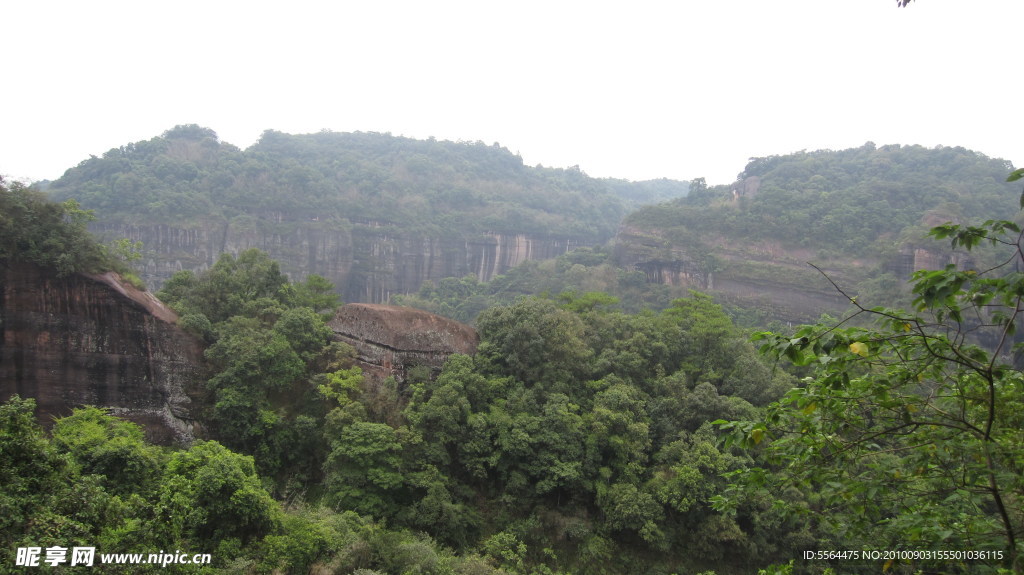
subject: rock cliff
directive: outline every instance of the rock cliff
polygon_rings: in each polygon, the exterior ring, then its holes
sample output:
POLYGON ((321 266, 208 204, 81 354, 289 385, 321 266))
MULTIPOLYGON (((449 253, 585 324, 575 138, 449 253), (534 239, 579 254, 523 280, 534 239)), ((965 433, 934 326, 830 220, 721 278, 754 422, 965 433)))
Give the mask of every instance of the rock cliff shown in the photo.
POLYGON ((334 331, 336 340, 347 343, 356 349, 358 362, 366 374, 382 377, 393 376, 400 382, 404 381, 409 369, 416 366, 428 367, 433 375, 438 374, 446 359, 454 353, 471 355, 475 353, 478 342, 477 333, 471 327, 425 311, 408 308, 375 304, 348 304, 340 308, 333 319, 327 325, 334 331))
MULTIPOLYGON (((718 300, 761 311, 766 317, 783 322, 803 323, 816 321, 822 313, 835 313, 843 311, 848 303, 826 279, 806 263, 814 259, 813 250, 788 248, 775 241, 750 242, 725 236, 703 237, 698 241, 676 242, 661 230, 624 226, 616 239, 616 257, 620 266, 644 272, 648 282, 683 287, 714 294, 718 300)), ((842 283, 869 266, 872 262, 851 262, 847 268, 826 270, 830 277, 842 283)))
MULTIPOLYGON (((620 266, 643 272, 648 282, 683 287, 713 294, 721 301, 760 311, 766 318, 795 324, 816 322, 823 314, 841 314, 850 304, 822 274, 808 264, 819 259, 813 249, 787 246, 778 241, 764 240, 755 241, 718 234, 705 236, 698 241, 675 241, 663 230, 623 226, 616 240, 616 258, 620 266)), ((915 270, 941 269, 950 263, 966 270, 973 263, 966 253, 943 251, 940 245, 933 242, 924 247, 908 244, 885 261, 869 258, 849 258, 821 268, 831 280, 849 290, 881 269, 908 279, 915 270)))
POLYGON ((78 406, 91 405, 110 408, 112 413, 143 425, 150 440, 160 443, 188 442, 197 432, 192 397, 198 393, 202 376, 202 344, 174 324, 175 314, 151 295, 124 283, 114 274, 60 276, 31 264, 0 264, 0 401, 14 394, 35 398, 44 424, 78 406))
POLYGON ((472 274, 482 283, 525 261, 553 258, 582 245, 579 239, 554 235, 486 233, 467 237, 453 233, 442 237, 425 235, 404 230, 387 222, 369 221, 353 223, 343 219, 306 221, 270 221, 245 217, 232 220, 211 219, 188 226, 109 224, 93 226, 92 231, 104 238, 127 238, 144 243, 146 256, 136 264, 140 277, 155 291, 174 273, 181 270, 201 271, 211 266, 222 253, 237 254, 249 248, 259 248, 281 263, 282 269, 295 281, 301 281, 310 273, 322 275, 333 283, 346 302, 386 303, 393 294, 415 293, 425 281, 472 274))

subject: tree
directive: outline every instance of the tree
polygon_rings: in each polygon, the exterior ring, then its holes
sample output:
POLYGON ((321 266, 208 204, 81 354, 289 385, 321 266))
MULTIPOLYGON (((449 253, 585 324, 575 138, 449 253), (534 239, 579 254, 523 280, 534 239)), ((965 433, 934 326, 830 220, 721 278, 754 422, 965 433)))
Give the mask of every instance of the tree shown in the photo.
POLYGON ((273 333, 283 336, 294 351, 307 363, 316 358, 328 343, 333 332, 324 324, 323 319, 310 307, 296 307, 283 312, 272 328, 273 333))
MULTIPOLYGON (((985 553, 984 559, 970 562, 972 567, 988 564, 1024 571, 1021 556, 1024 525, 1024 378, 1015 355, 1023 345, 1014 339, 1024 311, 1024 235, 1014 222, 989 220, 980 226, 943 225, 930 231, 935 238, 951 238, 953 247, 972 250, 983 243, 1008 250, 1001 264, 984 271, 954 267, 913 274, 914 309, 910 312, 868 307, 850 297, 856 314, 837 325, 804 326, 791 336, 768 333, 757 334, 765 352, 798 365, 815 365, 814 376, 767 409, 761 422, 722 422, 745 446, 763 448, 768 466, 747 470, 735 487, 747 494, 760 487, 781 488, 787 485, 815 491, 819 500, 809 517, 844 544, 861 542, 875 548, 905 544, 917 549, 975 549, 985 553), (874 328, 850 327, 852 318, 876 319, 874 328)), ((719 508, 728 508, 729 496, 717 499, 719 508)))
POLYGON ((35 400, 14 395, 0 406, 0 526, 0 564, 7 566, 15 564, 14 550, 19 547, 36 546, 44 548, 57 545, 64 546, 73 541, 97 541, 104 526, 116 524, 125 506, 104 490, 97 476, 80 474, 73 458, 61 452, 46 436, 35 417, 35 400))
POLYGON ((118 268, 105 249, 93 239, 87 230, 87 224, 94 219, 92 211, 82 209, 75 200, 69 199, 61 203, 53 203, 40 191, 16 181, 7 184, 0 176, 0 261, 21 261, 55 269, 60 277, 77 272, 97 272, 118 268))
POLYGON ((513 305, 488 309, 479 316, 477 323, 482 342, 477 352, 505 373, 512 375, 529 386, 535 386, 547 392, 563 392, 587 375, 592 353, 583 340, 584 325, 576 314, 557 308, 552 301, 529 297, 513 305))
POLYGON ((326 316, 325 320, 330 319, 340 302, 340 296, 334 292, 334 284, 319 274, 309 274, 304 282, 287 284, 280 291, 281 299, 291 307, 307 307, 326 316))
POLYGON ((294 294, 286 288, 289 279, 280 271, 280 265, 264 252, 254 248, 242 252, 238 257, 226 253, 221 255, 218 260, 209 270, 198 276, 188 271, 177 272, 167 283, 158 296, 181 314, 203 314, 210 322, 215 324, 237 315, 261 318, 272 323, 283 309, 283 299, 294 294))
POLYGON ((214 441, 199 441, 188 450, 174 453, 166 466, 154 515, 161 521, 164 534, 178 540, 184 540, 198 548, 210 548, 223 539, 236 538, 244 542, 261 537, 277 529, 281 521, 281 508, 261 486, 252 457, 236 454, 214 441))
POLYGON ((357 421, 341 429, 339 435, 331 440, 331 452, 325 464, 326 477, 324 483, 328 499, 340 508, 378 515, 392 511, 395 504, 393 494, 403 483, 400 455, 402 448, 395 430, 385 424, 357 421))
POLYGON ((144 493, 156 483, 160 469, 160 460, 156 449, 145 443, 142 428, 135 423, 112 416, 104 409, 93 407, 74 409, 73 414, 56 420, 52 429, 53 443, 59 450, 69 453, 84 473, 104 476, 102 484, 109 492, 122 495, 126 493, 144 493))

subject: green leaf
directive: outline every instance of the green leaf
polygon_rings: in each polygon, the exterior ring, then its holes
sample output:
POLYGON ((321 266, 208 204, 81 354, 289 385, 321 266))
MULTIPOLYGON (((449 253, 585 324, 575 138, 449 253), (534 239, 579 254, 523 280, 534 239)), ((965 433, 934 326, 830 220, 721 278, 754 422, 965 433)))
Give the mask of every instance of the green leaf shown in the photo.
POLYGON ((1010 173, 1006 181, 1009 182, 1013 182, 1021 179, 1024 175, 1024 168, 1020 168, 1010 173))

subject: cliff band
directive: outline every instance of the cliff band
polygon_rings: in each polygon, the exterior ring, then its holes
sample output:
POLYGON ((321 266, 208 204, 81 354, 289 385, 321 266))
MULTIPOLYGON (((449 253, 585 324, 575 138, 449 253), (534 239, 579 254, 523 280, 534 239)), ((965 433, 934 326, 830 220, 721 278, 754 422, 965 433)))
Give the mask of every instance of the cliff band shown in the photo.
POLYGON ((15 394, 36 399, 41 422, 49 425, 53 417, 68 415, 73 407, 92 405, 109 408, 112 413, 143 425, 150 440, 159 443, 187 442, 196 435, 191 396, 197 394, 202 382, 202 347, 199 341, 174 325, 175 314, 150 294, 123 283, 115 274, 58 276, 53 272, 28 264, 0 264, 0 401, 15 394))

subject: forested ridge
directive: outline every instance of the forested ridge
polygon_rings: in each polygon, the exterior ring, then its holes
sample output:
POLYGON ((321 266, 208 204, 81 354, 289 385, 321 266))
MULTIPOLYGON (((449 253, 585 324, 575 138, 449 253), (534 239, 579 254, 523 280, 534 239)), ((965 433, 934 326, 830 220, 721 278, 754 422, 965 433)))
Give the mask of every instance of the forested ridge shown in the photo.
POLYGON ((576 250, 550 261, 525 263, 484 283, 471 276, 427 282, 417 292, 395 297, 396 301, 468 322, 488 306, 510 302, 520 295, 601 292, 617 297, 621 310, 662 309, 692 288, 713 294, 734 320, 746 326, 759 327, 800 314, 804 321, 817 319, 820 313, 838 316, 849 304, 838 296, 813 312, 809 295, 838 295, 824 276, 809 263, 833 275, 852 296, 860 296, 878 304, 910 305, 906 281, 913 269, 969 260, 979 267, 996 263, 1002 252, 967 254, 933 242, 926 235, 931 227, 948 221, 967 222, 993 217, 1016 217, 1018 189, 1004 180, 1012 167, 1008 162, 956 147, 881 146, 869 143, 857 149, 811 151, 752 159, 733 185, 709 186, 700 178, 691 183, 689 195, 638 209, 627 215, 614 242, 576 250), (776 309, 781 305, 775 298, 787 298, 800 293, 789 306, 806 307, 803 313, 776 309))
POLYGON ((733 185, 709 187, 701 184, 687 197, 637 210, 626 219, 629 225, 675 229, 678 233, 739 235, 750 241, 776 239, 792 246, 811 247, 831 256, 861 257, 883 255, 908 234, 917 233, 912 240, 921 243, 930 226, 922 221, 925 217, 936 225, 948 221, 972 221, 989 217, 1013 216, 1017 207, 1018 189, 1004 180, 1014 167, 1008 162, 959 147, 877 146, 870 142, 861 147, 842 150, 822 150, 756 158, 752 158, 733 185))
POLYGON ((72 197, 99 216, 91 228, 105 238, 127 238, 145 245, 137 272, 155 290, 180 268, 198 271, 211 267, 222 252, 236 255, 252 247, 268 252, 289 276, 300 279, 311 273, 327 277, 348 302, 385 303, 392 295, 416 292, 423 282, 472 274, 484 281, 525 261, 551 258, 577 247, 605 243, 612 238, 623 215, 634 206, 685 194, 689 183, 664 180, 641 182, 591 178, 577 168, 561 169, 525 166, 520 157, 497 145, 412 139, 377 133, 316 133, 296 136, 267 130, 256 144, 243 151, 219 140, 213 131, 193 125, 177 127, 155 138, 118 147, 68 170, 61 179, 42 185, 59 202, 72 197))
POLYGON ((540 233, 608 239, 628 207, 686 193, 686 183, 665 181, 634 184, 630 182, 590 178, 577 168, 563 169, 524 166, 521 158, 496 144, 413 139, 377 133, 321 133, 294 135, 268 130, 246 151, 220 141, 214 131, 190 124, 176 127, 153 139, 128 144, 86 160, 49 185, 49 194, 58 199, 73 197, 108 221, 153 221, 175 224, 212 216, 229 219, 241 215, 277 220, 308 221, 312 218, 381 223, 428 234, 496 232, 540 233))
POLYGON ((929 228, 947 222, 975 222, 990 218, 1017 219, 1019 189, 1004 180, 1014 167, 1008 162, 959 147, 877 146, 870 142, 859 148, 802 152, 751 159, 734 184, 710 187, 696 180, 688 196, 636 210, 626 217, 615 249, 619 266, 646 271, 648 278, 667 283, 686 283, 741 308, 760 308, 768 312, 763 320, 813 321, 820 313, 839 314, 846 308, 843 300, 831 297, 835 290, 808 262, 815 265, 842 283, 850 295, 868 298, 879 304, 909 305, 904 283, 913 270, 971 259, 980 267, 997 262, 998 256, 985 253, 966 255, 926 239, 929 228))
MULTIPOLYGON (((543 293, 470 309, 481 338, 476 356, 453 355, 436 380, 415 369, 404 383, 366 377, 355 364, 353 349, 332 341, 324 322, 338 302, 329 281, 316 275, 292 282, 268 255, 257 250, 222 255, 208 271, 177 273, 158 294, 207 345, 206 439, 184 448, 158 448, 144 443, 140 429, 99 408, 83 408, 44 431, 33 418, 31 400, 13 397, 0 407, 2 566, 8 568, 18 547, 84 544, 115 551, 178 549, 212 554, 212 566, 124 567, 123 572, 295 573, 610 574, 893 572, 986 573, 1019 572, 1023 511, 1020 374, 1014 345, 1023 295, 1021 228, 1011 220, 977 221, 982 208, 958 208, 965 224, 941 224, 922 244, 939 238, 987 265, 917 271, 909 283, 908 311, 873 306, 870 297, 847 297, 855 317, 753 337, 762 354, 713 297, 695 291, 678 298, 645 292, 630 273, 615 269, 601 250, 583 250, 552 263, 560 277, 543 293), (656 310, 632 306, 607 293, 582 289, 598 279, 663 300, 656 310), (806 551, 903 550, 892 560, 806 551)), ((75 204, 53 205, 19 184, 2 190, 4 204, 18 207, 4 221, 3 256, 58 267, 62 239, 82 234, 89 215, 75 204)), ((748 218, 733 191, 696 185, 687 203, 748 218)), ((435 286, 452 292, 435 301, 451 304, 464 283, 435 286)), ((1007 168, 988 194, 1002 203, 1007 168)), ((62 272, 97 271, 113 263, 95 262, 62 272)), ((95 248, 105 258, 115 247, 95 248)), ((545 275, 538 268, 519 279, 545 275)))

